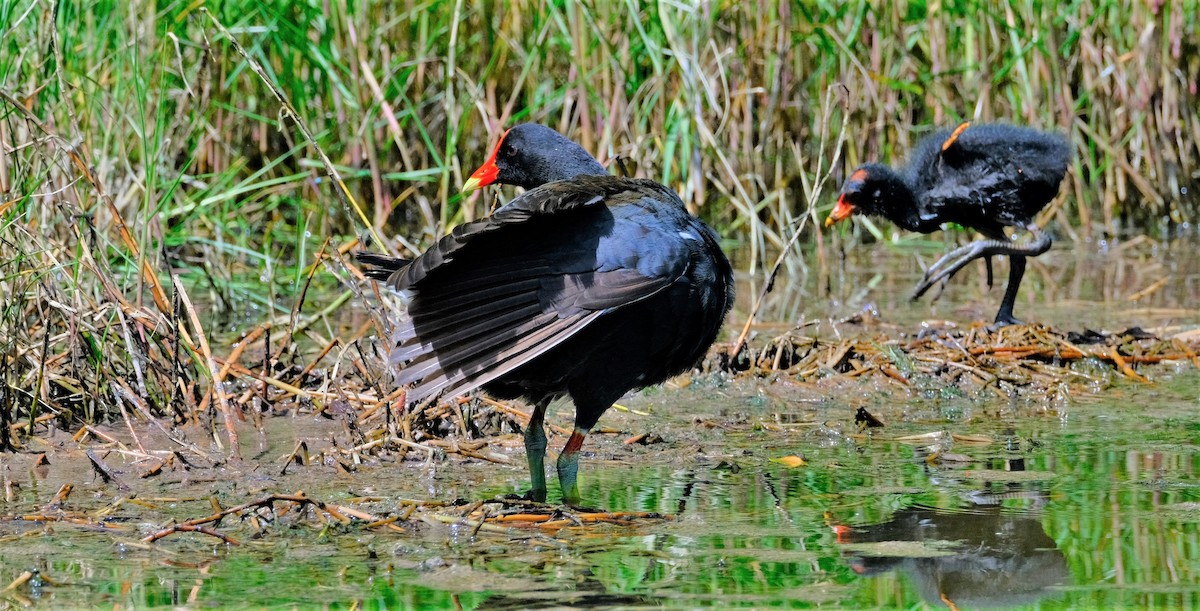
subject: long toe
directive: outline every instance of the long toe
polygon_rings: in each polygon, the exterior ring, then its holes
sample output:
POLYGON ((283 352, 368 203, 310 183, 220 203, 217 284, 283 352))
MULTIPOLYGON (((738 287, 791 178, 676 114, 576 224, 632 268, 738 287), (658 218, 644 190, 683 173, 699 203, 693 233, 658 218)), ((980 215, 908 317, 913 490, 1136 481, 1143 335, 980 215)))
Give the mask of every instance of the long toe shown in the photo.
POLYGON ((936 293, 932 296, 931 301, 937 301, 943 293, 948 282, 949 275, 942 277, 937 277, 923 281, 916 287, 910 296, 910 301, 915 301, 922 297, 929 290, 936 285, 939 287, 936 293))

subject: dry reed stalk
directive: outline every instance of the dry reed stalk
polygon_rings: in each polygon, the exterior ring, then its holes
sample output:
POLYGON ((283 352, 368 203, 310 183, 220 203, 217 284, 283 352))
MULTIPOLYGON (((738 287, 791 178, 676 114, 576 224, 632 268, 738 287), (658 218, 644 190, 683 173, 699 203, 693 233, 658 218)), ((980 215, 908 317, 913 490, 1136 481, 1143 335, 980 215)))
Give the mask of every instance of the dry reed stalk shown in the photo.
POLYGON ((183 285, 178 276, 173 276, 173 282, 175 286, 176 294, 182 303, 192 327, 197 336, 201 353, 207 366, 209 377, 212 383, 212 389, 221 409, 231 457, 237 460, 241 459, 240 449, 234 411, 225 390, 224 385, 219 376, 220 371, 217 366, 200 321, 183 285))

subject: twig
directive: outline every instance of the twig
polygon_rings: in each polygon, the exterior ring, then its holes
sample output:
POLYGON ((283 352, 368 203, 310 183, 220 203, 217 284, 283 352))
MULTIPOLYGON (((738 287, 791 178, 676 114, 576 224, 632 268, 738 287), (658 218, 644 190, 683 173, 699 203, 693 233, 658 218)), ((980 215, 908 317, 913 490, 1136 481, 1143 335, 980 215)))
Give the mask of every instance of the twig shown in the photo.
POLYGON ((90 449, 85 452, 93 467, 93 470, 107 483, 115 483, 120 490, 129 490, 128 486, 124 484, 98 455, 90 449))
POLYGON ((324 396, 333 396, 329 393, 316 393, 305 390, 272 377, 266 376, 248 369, 241 365, 217 357, 213 357, 214 362, 218 363, 222 363, 230 369, 230 371, 239 375, 247 376, 266 383, 297 397, 311 397, 317 394, 324 396))
POLYGON ((208 526, 188 524, 175 524, 166 528, 151 534, 140 540, 144 543, 153 543, 172 534, 180 532, 197 532, 220 539, 226 544, 236 546, 241 544, 231 537, 219 532, 208 526))
POLYGON ((25 570, 22 573, 0 592, 6 594, 15 590, 31 580, 34 574, 31 571, 25 570))
MULTIPOLYGON (((745 347, 752 326, 768 294, 773 288, 777 276, 801 233, 807 225, 807 221, 815 217, 810 214, 805 214, 792 234, 784 245, 751 309, 746 321, 730 352, 729 361, 735 361, 745 347)), ((833 168, 841 156, 851 112, 843 112, 843 120, 833 155, 828 168, 814 183, 808 197, 809 211, 814 208, 812 202, 816 201, 823 190, 825 182, 832 176, 833 168)), ((834 88, 829 88, 826 98, 826 119, 831 113, 830 98, 833 94, 834 88)), ((822 130, 821 141, 819 149, 823 156, 827 135, 826 131, 822 130)), ((818 156, 817 167, 823 167, 822 159, 818 156)), ((822 123, 827 125, 828 121, 822 123)))

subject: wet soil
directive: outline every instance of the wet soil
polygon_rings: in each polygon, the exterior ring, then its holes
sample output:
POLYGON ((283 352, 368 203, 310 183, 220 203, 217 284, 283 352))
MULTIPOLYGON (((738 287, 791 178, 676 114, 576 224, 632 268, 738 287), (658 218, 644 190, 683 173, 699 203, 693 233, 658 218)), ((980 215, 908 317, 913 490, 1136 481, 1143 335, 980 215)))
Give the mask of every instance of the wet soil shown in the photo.
MULTIPOLYGON (((841 383, 836 393, 783 382, 746 384, 710 375, 680 389, 648 390, 607 416, 583 459, 583 497, 609 511, 661 513, 619 523, 479 528, 478 502, 523 490, 528 478, 517 436, 490 438, 485 451, 506 465, 448 454, 371 460, 346 468, 334 458, 340 427, 325 418, 305 416, 266 419, 262 449, 240 464, 197 464, 142 478, 153 462, 130 453, 94 451, 115 479, 105 482, 65 431, 49 437, 42 466, 36 453, 9 455, 3 469, 9 495, 0 522, 1 568, 11 580, 32 569, 37 578, 6 593, 8 603, 158 605, 205 604, 513 607, 573 605, 738 606, 830 604, 851 607, 954 601, 961 606, 1029 604, 1040 600, 1106 606, 1200 603, 1200 568, 1191 552, 1200 542, 1200 466, 1196 460, 1200 431, 1200 376, 1193 368, 1163 373, 1153 387, 1123 380, 1101 394, 1080 393, 1068 404, 922 397, 872 378, 841 383), (312 499, 379 517, 408 516, 383 528, 361 518, 342 523, 314 508, 276 500, 271 511, 244 511, 209 525, 236 545, 203 533, 177 532, 148 544, 145 539, 176 523, 209 516, 219 509, 301 491, 312 499), (865 429, 855 423, 853 404, 867 406, 885 426, 865 429), (291 452, 302 441, 316 460, 296 465, 291 452), (63 484, 75 487, 65 502, 50 503, 63 484), (653 443, 625 443, 641 432, 653 443)), ((552 422, 569 423, 570 407, 562 405, 552 422)))
MULTIPOLYGON (((380 439, 383 417, 342 408, 277 410, 272 417, 238 423, 243 460, 231 460, 222 436, 196 422, 170 431, 140 420, 66 431, 39 428, 20 451, 0 457, 5 496, 0 507, 0 596, 6 606, 460 607, 464 608, 777 606, 898 607, 1179 607, 1200 605, 1200 372, 1183 351, 1162 362, 1130 362, 1134 377, 1103 357, 1036 364, 1074 373, 1045 384, 1001 379, 992 383, 895 366, 903 355, 886 348, 973 334, 991 314, 1000 291, 957 279, 938 303, 909 303, 904 292, 919 272, 891 249, 871 251, 900 269, 881 278, 866 264, 834 283, 836 300, 813 304, 784 288, 769 297, 770 324, 757 326, 753 347, 763 356, 770 340, 787 335, 819 341, 830 352, 851 341, 869 373, 850 367, 713 370, 631 395, 602 419, 581 460, 581 494, 587 503, 612 514, 608 519, 575 509, 533 507, 505 499, 529 484, 520 435, 522 407, 471 401, 442 410, 453 420, 473 422, 469 433, 426 438, 416 447, 380 439), (499 521, 505 515, 545 515, 546 520, 499 521)), ((1144 242, 1126 250, 1120 264, 1058 260, 1032 269, 1017 313, 1050 325, 1043 333, 1115 332, 1136 325, 1169 339, 1199 326, 1197 258, 1168 257, 1144 242)), ((572 408, 565 403, 551 407, 550 424, 569 428, 572 408)), ((822 281, 814 272, 785 285, 799 291, 822 281)), ((561 447, 566 435, 551 428, 551 450, 561 447)))

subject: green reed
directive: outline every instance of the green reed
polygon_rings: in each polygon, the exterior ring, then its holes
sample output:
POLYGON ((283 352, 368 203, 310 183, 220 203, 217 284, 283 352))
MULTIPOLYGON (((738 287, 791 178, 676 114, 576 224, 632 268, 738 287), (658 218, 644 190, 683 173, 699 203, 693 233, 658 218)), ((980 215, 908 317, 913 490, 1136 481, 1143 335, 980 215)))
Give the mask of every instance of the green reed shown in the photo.
MULTIPOLYGON (((1 259, 12 312, 29 312, 51 289, 81 296, 83 308, 115 301, 114 290, 135 304, 150 303, 155 279, 172 295, 170 273, 178 273, 204 303, 206 324, 220 311, 287 314, 327 237, 334 247, 368 231, 336 196, 315 149, 327 154, 377 231, 396 238, 399 250, 421 249, 454 224, 487 214, 491 196, 462 197, 457 190, 506 126, 537 120, 566 132, 607 163, 675 187, 689 207, 747 253, 743 265, 756 273, 769 266, 795 229, 803 226, 805 245, 787 261, 793 266, 827 258, 815 223, 832 205, 834 191, 848 168, 870 159, 898 163, 916 140, 933 129, 966 120, 1003 121, 1060 130, 1073 140, 1077 154, 1062 196, 1041 218, 1074 239, 1147 232, 1197 222, 1200 125, 1195 91, 1200 80, 1200 8, 1195 0, 1159 4, 1085 0, 1067 2, 793 2, 346 1, 68 1, 55 4, 0 1, 0 150, 1 259), (206 5, 261 65, 316 137, 306 143, 262 81, 200 10, 206 5), (117 216, 129 227, 130 239, 121 237, 117 216)), ((20 316, 1 319, 20 327, 20 316)))

